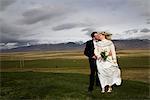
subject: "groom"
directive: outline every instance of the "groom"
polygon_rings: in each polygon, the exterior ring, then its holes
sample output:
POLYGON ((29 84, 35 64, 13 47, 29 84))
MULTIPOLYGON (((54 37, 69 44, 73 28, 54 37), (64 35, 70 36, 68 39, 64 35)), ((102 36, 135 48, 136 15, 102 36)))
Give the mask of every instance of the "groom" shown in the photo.
POLYGON ((94 54, 94 42, 96 42, 98 38, 98 33, 96 32, 94 32, 91 34, 92 40, 90 40, 86 42, 86 46, 84 52, 85 55, 89 58, 90 70, 90 83, 88 88, 88 92, 92 92, 94 84, 95 76, 95 72, 96 74, 96 86, 99 86, 100 83, 99 82, 97 69, 96 62, 96 56, 94 54))

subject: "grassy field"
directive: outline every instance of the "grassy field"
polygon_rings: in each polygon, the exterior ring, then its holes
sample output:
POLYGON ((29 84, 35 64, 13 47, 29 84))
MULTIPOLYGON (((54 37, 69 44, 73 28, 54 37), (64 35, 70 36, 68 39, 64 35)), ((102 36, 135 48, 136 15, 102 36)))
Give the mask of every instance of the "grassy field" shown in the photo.
POLYGON ((18 100, 23 99, 46 100, 85 100, 109 100, 146 100, 150 99, 150 80, 149 76, 150 68, 149 70, 150 64, 150 50, 121 50, 116 52, 117 54, 119 65, 121 68, 123 81, 122 85, 118 87, 114 87, 114 91, 110 94, 106 93, 101 95, 99 87, 95 87, 94 91, 91 95, 87 94, 87 90, 89 82, 89 66, 87 58, 84 56, 82 51, 53 51, 27 52, 5 53, 0 53, 0 61, 1 69, 0 67, 1 75, 1 84, 0 99, 5 100, 18 100))
MULTIPOLYGON (((48 68, 69 67, 82 67, 84 68, 89 66, 87 58, 83 55, 83 51, 60 51, 62 52, 56 51, 55 52, 49 51, 41 52, 26 52, 8 53, 2 53, 0 54, 1 62, 1 69, 16 68, 48 68)), ((148 50, 120 50, 122 51, 117 51, 117 55, 119 64, 121 68, 137 68, 135 67, 144 68, 148 68, 150 64, 150 51, 148 50)))
POLYGON ((109 100, 147 100, 150 98, 149 95, 149 84, 147 83, 136 81, 127 80, 123 80, 123 82, 121 86, 117 87, 113 87, 113 91, 114 92, 110 93, 101 94, 100 89, 99 87, 95 87, 95 89, 93 93, 88 95, 87 91, 88 85, 88 75, 80 74, 73 74, 67 73, 69 74, 56 73, 52 73, 32 72, 3 72, 1 75, 1 81, 2 79, 1 88, 1 100, 20 100, 24 99, 43 100, 109 100))
MULTIPOLYGON (((84 67, 84 68, 89 66, 88 61, 87 59, 69 59, 63 58, 65 59, 59 58, 57 58, 52 59, 43 59, 39 60, 41 59, 33 60, 9 60, 1 61, 2 67, 1 67, 2 69, 13 68, 50 68, 54 67, 52 68, 65 67, 84 67)), ((147 56, 131 57, 124 56, 119 58, 118 57, 118 61, 121 68, 125 68, 129 66, 130 66, 130 68, 138 67, 147 68, 149 67, 149 57, 147 56)))

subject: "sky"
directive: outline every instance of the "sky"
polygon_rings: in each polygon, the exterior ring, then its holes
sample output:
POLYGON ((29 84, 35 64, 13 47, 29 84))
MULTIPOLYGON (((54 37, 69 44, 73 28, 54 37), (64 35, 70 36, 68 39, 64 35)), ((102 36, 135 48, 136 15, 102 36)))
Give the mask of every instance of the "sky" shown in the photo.
POLYGON ((106 31, 112 33, 112 39, 150 39, 150 0, 0 0, 0 44, 1 48, 9 48, 15 47, 19 45, 26 45, 54 43, 71 42, 83 41, 84 42, 91 39, 90 35, 92 31, 106 31))

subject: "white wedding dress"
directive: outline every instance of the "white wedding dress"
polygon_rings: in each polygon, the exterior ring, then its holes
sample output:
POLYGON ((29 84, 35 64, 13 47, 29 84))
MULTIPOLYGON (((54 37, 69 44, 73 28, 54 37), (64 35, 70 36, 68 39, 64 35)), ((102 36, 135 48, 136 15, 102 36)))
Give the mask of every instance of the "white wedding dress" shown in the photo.
POLYGON ((112 86, 113 84, 120 85, 121 83, 121 72, 119 68, 117 63, 114 62, 117 62, 116 58, 116 54, 114 45, 112 41, 106 39, 101 41, 95 42, 94 43, 95 50, 94 52, 95 54, 98 58, 99 59, 95 62, 97 63, 98 75, 101 85, 101 87, 103 90, 106 85, 112 86), (101 52, 102 52, 105 51, 107 56, 108 55, 109 55, 105 61, 101 58, 101 52))

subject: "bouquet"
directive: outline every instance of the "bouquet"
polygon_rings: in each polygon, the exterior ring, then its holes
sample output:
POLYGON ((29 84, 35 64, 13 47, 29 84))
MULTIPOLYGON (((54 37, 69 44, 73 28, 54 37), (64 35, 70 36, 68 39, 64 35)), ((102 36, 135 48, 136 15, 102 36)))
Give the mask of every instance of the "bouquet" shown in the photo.
POLYGON ((106 56, 106 51, 102 51, 100 54, 103 60, 106 61, 106 60, 108 56, 107 54, 106 56))

